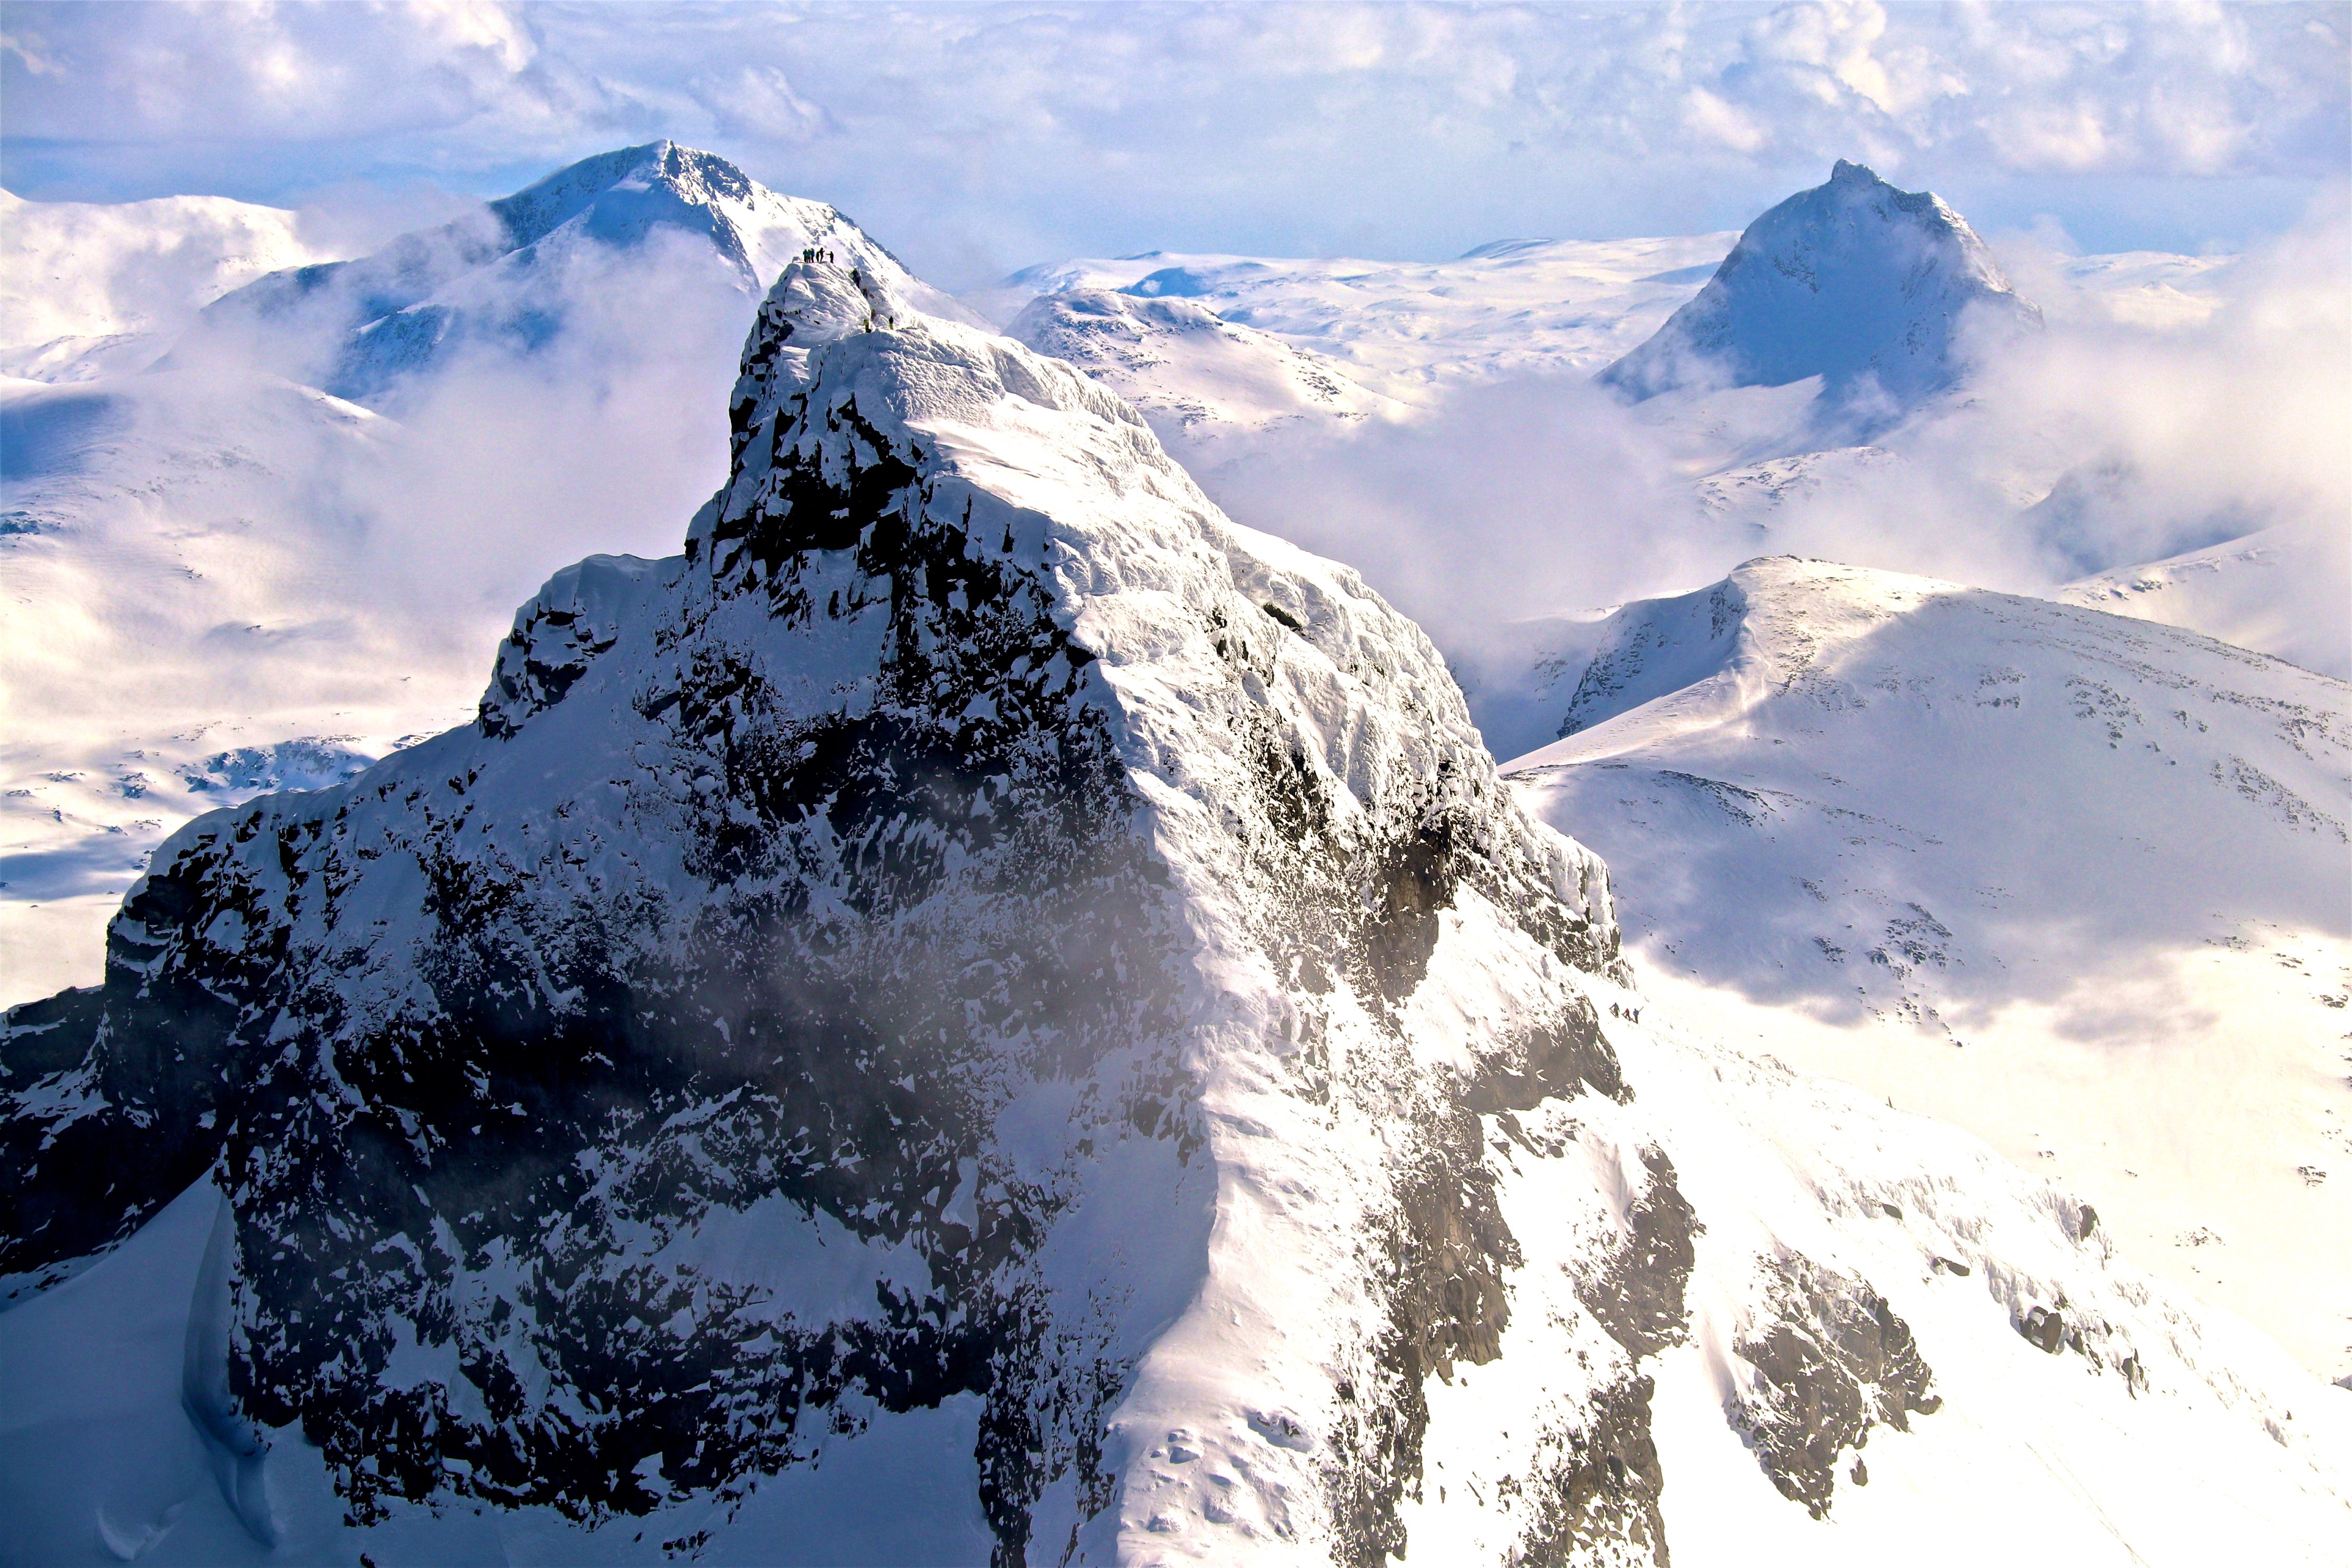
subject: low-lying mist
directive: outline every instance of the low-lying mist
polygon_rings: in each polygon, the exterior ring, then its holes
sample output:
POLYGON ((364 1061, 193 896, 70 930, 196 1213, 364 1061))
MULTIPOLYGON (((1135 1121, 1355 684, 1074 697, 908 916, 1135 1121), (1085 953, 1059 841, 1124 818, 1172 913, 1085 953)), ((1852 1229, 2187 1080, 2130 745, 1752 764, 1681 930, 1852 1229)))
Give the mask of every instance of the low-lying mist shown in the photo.
MULTIPOLYGON (((1573 630, 1529 623, 1583 616, 1634 598, 1691 591, 1756 554, 1796 553, 2026 594, 2265 530, 2343 530, 2352 514, 2352 236, 2340 195, 2298 229, 2205 279, 2210 295, 2168 313, 2118 310, 2114 297, 2072 283, 2062 255, 2030 256, 2019 269, 2042 296, 2047 330, 1973 344, 1976 363, 1958 391, 1923 406, 1857 459, 1823 462, 1792 483, 1785 464, 1744 486, 1693 483, 1714 470, 1808 447, 1791 389, 1743 388, 1627 405, 1589 383, 1532 380, 1458 388, 1412 420, 1291 437, 1202 476, 1206 488, 1238 520, 1349 562, 1431 631, 1474 691, 1524 679, 1530 656, 1575 643, 1573 630)), ((2322 573, 2294 581, 2296 617, 2343 625, 2347 584, 2322 573)))

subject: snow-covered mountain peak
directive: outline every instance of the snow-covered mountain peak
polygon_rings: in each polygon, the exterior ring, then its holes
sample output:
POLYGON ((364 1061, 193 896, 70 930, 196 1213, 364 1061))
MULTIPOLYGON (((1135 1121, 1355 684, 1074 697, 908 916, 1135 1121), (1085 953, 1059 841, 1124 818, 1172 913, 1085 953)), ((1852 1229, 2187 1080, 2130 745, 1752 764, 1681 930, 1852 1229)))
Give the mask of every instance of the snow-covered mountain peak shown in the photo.
POLYGON ((739 450, 748 424, 772 416, 780 400, 807 387, 809 356, 816 349, 855 335, 912 323, 918 312, 892 289, 887 280, 855 265, 842 265, 822 250, 788 263, 766 294, 744 348, 734 396, 739 450))
POLYGON ((531 350, 561 331, 579 291, 606 287, 601 267, 614 256, 639 257, 662 236, 682 236, 705 247, 733 291, 756 298, 786 265, 814 253, 860 272, 870 283, 935 314, 969 319, 951 299, 915 279, 885 249, 830 205, 769 191, 717 155, 662 141, 587 158, 456 222, 401 237, 371 257, 274 273, 224 297, 205 312, 210 326, 259 342, 294 374, 317 376, 330 391, 362 403, 380 397, 464 341, 531 350), (328 341, 327 363, 314 365, 321 336, 328 341))
POLYGON ((1603 866, 1517 803, 1430 639, 1345 568, 1229 522, 1109 389, 1013 341, 916 311, 847 257, 794 261, 766 296, 740 362, 730 476, 671 559, 593 558, 558 574, 516 619, 477 722, 400 751, 350 781, 200 817, 164 844, 112 926, 107 983, 12 1011, 0 1058, 0 1501, 44 1561, 177 1530, 297 1561, 729 1557, 740 1560, 1380 1564, 1399 1558, 1663 1565, 1670 1536, 1770 1536, 1789 1557, 1882 1560, 1916 1536, 1917 1500, 1946 1513, 1994 1490, 2015 1511, 1971 1551, 2022 1558, 2048 1532, 2165 1552, 2133 1505, 2155 1490, 2226 1495, 2258 1556, 2323 1538, 2349 1492, 2332 1425, 2278 1353, 2169 1300, 2113 1258, 2081 1204, 1953 1135, 1639 1020, 1603 866), (53 1414, 123 1339, 171 1350, 126 1365, 105 1421, 53 1414), (147 1453, 176 1455, 169 1500, 124 1479, 147 1453), (2126 1416, 2147 1399, 2197 1441, 2126 1416))
POLYGON ((1990 253, 1960 216, 1930 192, 1902 192, 1863 165, 1840 160, 1827 183, 1783 200, 1752 223, 1705 287, 1645 342, 1601 373, 1604 381, 1640 399, 1685 386, 1778 386, 1821 375, 1827 397, 1842 402, 1874 395, 1906 407, 1954 384, 1964 369, 1963 321, 1974 311, 1989 316, 1988 327, 2037 327, 2040 312, 2015 295, 1990 253))
POLYGON ((747 208, 770 195, 725 158, 665 141, 595 155, 562 169, 516 194, 488 204, 516 249, 531 245, 562 225, 586 215, 589 227, 609 242, 638 238, 656 222, 707 228, 746 266, 750 264, 728 207, 747 208))

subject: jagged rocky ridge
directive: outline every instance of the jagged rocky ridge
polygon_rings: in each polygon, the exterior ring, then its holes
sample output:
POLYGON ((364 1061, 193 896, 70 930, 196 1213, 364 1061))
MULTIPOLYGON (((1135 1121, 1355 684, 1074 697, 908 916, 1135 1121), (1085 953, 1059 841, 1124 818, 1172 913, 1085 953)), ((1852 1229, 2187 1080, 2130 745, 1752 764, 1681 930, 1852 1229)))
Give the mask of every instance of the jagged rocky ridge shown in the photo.
MULTIPOLYGON (((762 305, 732 403, 734 471, 667 562, 592 557, 520 612, 474 725, 400 752, 350 783, 204 816, 169 841, 112 927, 106 985, 14 1011, 0 1054, 0 1263, 30 1313, 192 1184, 225 1198, 190 1321, 184 1405, 222 1462, 220 1498, 257 1543, 292 1528, 266 1475, 289 1445, 317 1449, 347 1531, 373 1542, 480 1507, 677 1553, 714 1547, 757 1489, 919 1408, 972 1406, 972 1484, 1002 1563, 1172 1558, 1377 1563, 1425 1541, 1499 1563, 1665 1563, 1668 1470, 1652 1417, 1662 1375, 1706 1355, 1706 1420, 1803 1520, 1838 1507, 1871 1432, 1936 1418, 1939 1342, 1978 1359, 2074 1348, 2110 1403, 2154 1388, 2237 1429, 2278 1419, 2263 1383, 2203 1370, 2195 1321, 2113 1266, 2076 1207, 1960 1143, 1633 1025, 1604 868, 1512 802, 1429 642, 1350 574, 1223 521, 1127 407, 1080 374, 999 338, 922 316, 861 270, 793 264, 762 305)), ((2339 1481, 2303 1444, 2288 1467, 2306 1491, 2339 1481)))
POLYGON ((1751 223, 1705 287, 1649 339, 1602 371, 1600 380, 1637 399, 1687 386, 1779 386, 1820 375, 1825 401, 1881 420, 1952 385, 1964 367, 1963 324, 1976 312, 1985 331, 2039 327, 2040 311, 2016 296, 1990 253, 1961 216, 1931 193, 1899 191, 1864 166, 1839 160, 1827 184, 1790 196, 1751 223))

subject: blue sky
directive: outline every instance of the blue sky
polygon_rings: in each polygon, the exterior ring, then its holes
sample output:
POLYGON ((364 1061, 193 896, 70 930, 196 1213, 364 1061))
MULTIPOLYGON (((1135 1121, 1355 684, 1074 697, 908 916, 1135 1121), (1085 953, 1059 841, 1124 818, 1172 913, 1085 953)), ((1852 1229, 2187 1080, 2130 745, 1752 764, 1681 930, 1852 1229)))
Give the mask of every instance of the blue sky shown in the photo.
POLYGON ((2294 225, 2352 163, 2352 6, 2335 5, 89 5, 11 2, 0 16, 0 184, 36 199, 113 200, 190 192, 350 209, 382 226, 431 215, 455 196, 500 195, 578 155, 666 135, 730 155, 772 187, 836 202, 935 280, 961 289, 1038 260, 1155 247, 1433 258, 1510 235, 1588 237, 1734 227, 1845 155, 1945 195, 1988 233, 2055 222, 2082 249, 2236 247, 2294 225))

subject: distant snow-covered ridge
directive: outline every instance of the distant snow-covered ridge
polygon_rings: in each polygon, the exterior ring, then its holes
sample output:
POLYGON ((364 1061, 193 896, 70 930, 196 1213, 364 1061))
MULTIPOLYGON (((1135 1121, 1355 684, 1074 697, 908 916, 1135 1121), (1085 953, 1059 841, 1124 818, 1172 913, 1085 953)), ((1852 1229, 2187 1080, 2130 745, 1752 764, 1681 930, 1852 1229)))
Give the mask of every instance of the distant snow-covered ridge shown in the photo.
POLYGON ((2048 1160, 2091 1194, 2136 1256, 2255 1319, 2330 1378, 2352 1372, 2341 1338, 2351 1290, 2352 1173, 2352 1060, 2342 1035, 2352 979, 2352 687, 2286 662, 2146 620, 1828 563, 1772 558, 1688 595, 1630 605, 1591 628, 1551 690, 1559 738, 1506 765, 1531 808, 1598 847, 1621 879, 1629 943, 1650 974, 1698 988, 1790 1059, 1935 1108, 2021 1159, 2048 1160), (2211 1251, 2176 1245, 2200 1228, 2230 1240, 2211 1251))
POLYGON ((1351 258, 1276 258, 1156 252, 1122 258, 1078 259, 1025 268, 995 288, 970 292, 962 300, 997 321, 1009 322, 1035 298, 1076 290, 1112 290, 1138 300, 1185 300, 1232 324, 1273 335, 1336 363, 1373 390, 1411 402, 1445 385, 1507 375, 1589 374, 1633 346, 1688 297, 1706 269, 1720 259, 1734 236, 1702 236, 1599 242, 1536 239, 1480 247, 1451 262, 1402 262, 1351 258))
POLYGON ((47 381, 79 380, 141 367, 159 355, 205 304, 262 274, 333 258, 333 252, 305 237, 300 214, 216 196, 177 196, 120 204, 32 202, 0 190, 0 375, 47 381))
POLYGON ((907 273, 896 259, 830 205, 769 192, 724 159, 665 141, 586 158, 452 225, 405 236, 370 257, 276 272, 220 299, 205 312, 212 331, 258 339, 261 353, 290 356, 287 366, 339 395, 372 404, 461 343, 488 342, 528 348, 562 329, 572 269, 593 265, 600 254, 637 250, 664 237, 682 237, 726 271, 747 300, 755 300, 788 261, 818 248, 888 282, 899 294, 932 313, 961 319, 962 308, 907 273), (331 346, 324 363, 309 363, 322 334, 331 346))
POLYGON ((1411 406, 1362 386, 1339 364, 1269 333, 1234 324, 1192 300, 1093 289, 1066 289, 1038 296, 1006 326, 1007 334, 1037 351, 1077 365, 1117 391, 1148 418, 1165 443, 1189 458, 1212 465, 1234 447, 1256 446, 1304 425, 1339 429, 1370 419, 1403 417, 1411 406))
POLYGON ((2182 627, 2269 653, 2339 679, 2352 679, 2352 605, 2346 605, 2344 585, 2352 583, 2352 532, 2319 519, 2269 528, 2230 542, 2152 563, 2086 577, 2062 588, 2056 596, 2066 602, 2182 627))

